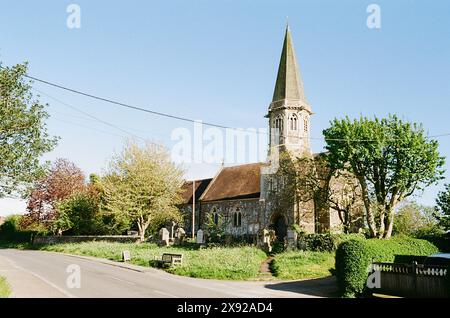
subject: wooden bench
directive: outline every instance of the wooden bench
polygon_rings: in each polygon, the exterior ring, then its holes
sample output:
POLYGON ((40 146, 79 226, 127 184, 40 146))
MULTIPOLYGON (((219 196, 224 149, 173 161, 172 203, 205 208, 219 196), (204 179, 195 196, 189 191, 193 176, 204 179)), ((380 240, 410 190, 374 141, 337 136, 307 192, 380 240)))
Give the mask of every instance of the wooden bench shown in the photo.
POLYGON ((164 253, 161 258, 160 260, 153 260, 160 266, 165 266, 182 265, 183 254, 164 253))

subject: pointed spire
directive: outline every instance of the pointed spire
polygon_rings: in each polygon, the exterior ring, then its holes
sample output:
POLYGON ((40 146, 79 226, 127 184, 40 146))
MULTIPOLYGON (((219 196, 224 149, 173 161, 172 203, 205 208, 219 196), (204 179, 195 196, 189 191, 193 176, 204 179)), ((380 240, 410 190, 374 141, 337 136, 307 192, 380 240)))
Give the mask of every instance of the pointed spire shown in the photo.
POLYGON ((289 25, 287 23, 283 47, 281 56, 275 88, 272 102, 283 100, 294 100, 301 101, 307 105, 307 102, 304 93, 303 85, 299 69, 297 64, 296 57, 289 25))

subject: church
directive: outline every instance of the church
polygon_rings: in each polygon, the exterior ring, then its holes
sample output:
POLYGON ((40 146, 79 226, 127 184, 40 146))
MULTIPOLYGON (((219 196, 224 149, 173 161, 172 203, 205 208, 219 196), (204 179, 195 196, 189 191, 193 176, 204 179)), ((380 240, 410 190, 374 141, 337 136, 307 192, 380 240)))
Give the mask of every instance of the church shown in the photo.
POLYGON ((225 232, 235 237, 251 237, 257 234, 261 229, 273 229, 278 239, 282 240, 286 237, 288 229, 292 229, 295 224, 303 231, 307 233, 323 233, 338 228, 341 222, 336 212, 320 200, 320 195, 312 195, 311 199, 297 204, 289 203, 287 207, 280 210, 275 207, 272 194, 279 189, 275 175, 277 162, 281 153, 286 153, 295 158, 304 157, 310 158, 319 166, 321 154, 314 154, 310 147, 310 136, 312 109, 305 96, 302 79, 298 65, 289 26, 287 26, 272 101, 269 106, 267 115, 270 135, 268 157, 266 162, 260 163, 254 163, 221 168, 213 178, 186 182, 183 186, 183 204, 182 209, 185 219, 185 229, 191 233, 193 205, 195 208, 195 230, 201 229, 205 230, 207 222, 213 222, 217 224, 220 220, 224 220, 225 232))

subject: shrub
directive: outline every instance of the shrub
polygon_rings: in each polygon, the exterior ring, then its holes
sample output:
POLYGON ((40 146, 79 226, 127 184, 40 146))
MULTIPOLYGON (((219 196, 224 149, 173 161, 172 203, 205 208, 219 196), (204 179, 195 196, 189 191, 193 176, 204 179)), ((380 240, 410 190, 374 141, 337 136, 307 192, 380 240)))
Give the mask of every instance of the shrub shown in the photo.
POLYGON ((385 262, 393 262, 396 255, 410 255, 425 256, 438 252, 438 248, 428 241, 418 239, 406 238, 396 238, 389 240, 370 239, 368 240, 350 240, 343 243, 337 248, 335 261, 336 273, 339 287, 343 295, 347 297, 353 297, 362 294, 365 290, 366 281, 368 276, 368 268, 372 261, 385 262))
POLYGON ((435 235, 437 234, 431 235, 423 235, 419 238, 426 240, 438 247, 441 252, 448 253, 450 252, 450 233, 446 233, 448 234, 435 235))
POLYGON ((27 243, 31 240, 33 232, 31 231, 24 231, 20 230, 20 225, 21 215, 12 215, 7 217, 5 221, 0 227, 0 240, 10 242, 27 243))
POLYGON ((360 240, 366 238, 361 234, 332 234, 329 233, 325 234, 300 234, 298 237, 298 245, 299 249, 304 250, 322 252, 331 252, 336 250, 339 245, 343 242, 353 239, 360 240))
POLYGON ((413 202, 407 203, 400 208, 395 217, 394 230, 394 235, 405 235, 418 238, 424 235, 432 235, 441 232, 438 225, 438 222, 434 216, 435 212, 434 208, 417 204, 418 203, 413 202))

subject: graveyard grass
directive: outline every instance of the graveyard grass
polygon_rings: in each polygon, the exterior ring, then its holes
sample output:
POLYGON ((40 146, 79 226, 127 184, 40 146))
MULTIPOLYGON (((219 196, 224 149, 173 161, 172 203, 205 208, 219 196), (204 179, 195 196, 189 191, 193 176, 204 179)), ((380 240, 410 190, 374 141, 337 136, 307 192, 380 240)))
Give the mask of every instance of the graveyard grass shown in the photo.
POLYGON ((122 261, 122 251, 129 250, 131 257, 130 263, 143 266, 152 266, 152 260, 161 259, 162 253, 176 253, 183 254, 183 265, 164 269, 171 273, 179 275, 200 278, 230 280, 252 280, 257 278, 261 264, 267 257, 266 253, 255 247, 246 246, 234 247, 215 247, 198 249, 195 245, 183 247, 160 247, 152 243, 143 243, 139 244, 129 243, 114 243, 98 241, 96 242, 90 242, 59 244, 43 245, 32 248, 42 250, 97 257, 118 261, 122 261))
POLYGON ((286 280, 299 279, 310 279, 330 276, 335 264, 335 252, 296 251, 290 251, 274 255, 274 259, 271 265, 271 270, 278 279, 286 280))

